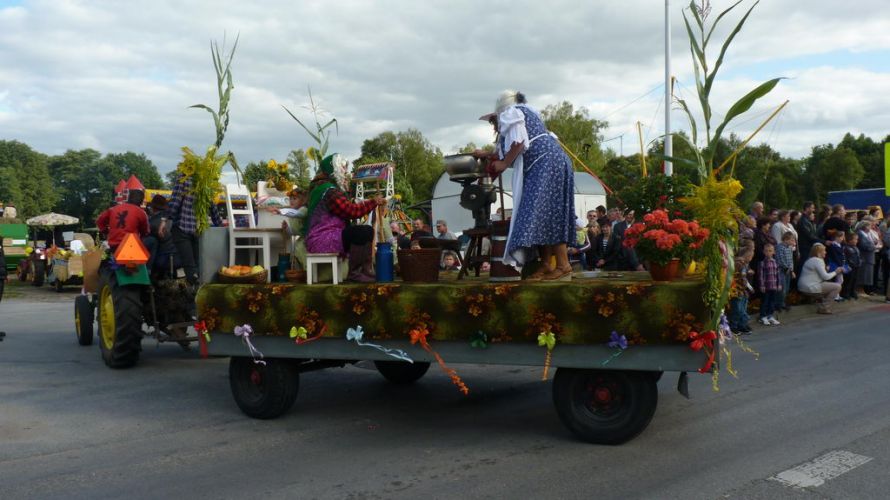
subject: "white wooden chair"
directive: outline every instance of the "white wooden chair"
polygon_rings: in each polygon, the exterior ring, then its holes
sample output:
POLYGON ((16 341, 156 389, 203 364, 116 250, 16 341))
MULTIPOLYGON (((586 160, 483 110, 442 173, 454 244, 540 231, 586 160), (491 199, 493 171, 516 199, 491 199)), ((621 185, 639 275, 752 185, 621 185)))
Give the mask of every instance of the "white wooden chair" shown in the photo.
POLYGON ((267 281, 271 281, 271 257, 270 242, 272 234, 279 232, 279 229, 267 228, 257 228, 250 193, 246 186, 239 184, 226 184, 226 204, 229 232, 229 265, 235 265, 236 250, 241 249, 246 249, 259 252, 262 258, 261 265, 268 271, 267 281), (232 201, 233 196, 245 198, 245 209, 234 208, 232 201), (247 218, 248 223, 247 227, 237 225, 238 216, 243 216, 247 218))

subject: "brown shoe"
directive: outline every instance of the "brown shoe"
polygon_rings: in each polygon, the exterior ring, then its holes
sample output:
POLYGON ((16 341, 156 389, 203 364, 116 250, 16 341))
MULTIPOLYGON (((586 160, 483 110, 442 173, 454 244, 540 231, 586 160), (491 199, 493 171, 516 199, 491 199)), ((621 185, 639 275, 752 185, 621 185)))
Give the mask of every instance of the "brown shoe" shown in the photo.
POLYGON ((547 273, 547 274, 542 277, 542 281, 570 281, 572 278, 573 269, 569 266, 570 267, 556 269, 547 273))
POLYGON ((541 266, 540 268, 530 275, 523 280, 526 281, 541 281, 545 276, 553 271, 549 269, 545 266, 541 266))
POLYGON ((818 314, 825 314, 829 315, 834 313, 833 312, 830 308, 826 307, 820 307, 816 310, 818 314))

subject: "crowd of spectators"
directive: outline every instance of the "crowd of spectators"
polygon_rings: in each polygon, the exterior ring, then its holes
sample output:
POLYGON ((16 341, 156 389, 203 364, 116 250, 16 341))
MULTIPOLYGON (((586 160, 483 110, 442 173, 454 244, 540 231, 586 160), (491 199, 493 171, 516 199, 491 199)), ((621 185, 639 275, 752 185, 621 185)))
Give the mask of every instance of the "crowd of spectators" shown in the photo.
POLYGON ((617 208, 607 209, 600 205, 594 210, 588 211, 586 215, 586 222, 579 220, 577 224, 579 230, 577 243, 569 247, 575 247, 574 252, 570 250, 570 261, 575 262, 584 270, 627 271, 644 270, 633 249, 625 248, 623 244, 624 233, 635 221, 635 210, 627 210, 623 212, 617 208))
POLYGON ((884 215, 880 207, 847 211, 843 205, 824 205, 818 208, 811 202, 805 202, 801 210, 772 210, 765 212, 762 202, 755 202, 751 207, 750 212, 739 224, 739 241, 736 263, 736 272, 730 306, 730 327, 738 334, 750 333, 746 305, 750 297, 760 299, 758 321, 764 325, 779 325, 776 313, 790 309, 788 294, 795 290, 818 301, 817 313, 832 314, 832 303, 858 299, 864 295, 883 295, 886 302, 890 303, 887 284, 890 273, 890 213, 884 215))

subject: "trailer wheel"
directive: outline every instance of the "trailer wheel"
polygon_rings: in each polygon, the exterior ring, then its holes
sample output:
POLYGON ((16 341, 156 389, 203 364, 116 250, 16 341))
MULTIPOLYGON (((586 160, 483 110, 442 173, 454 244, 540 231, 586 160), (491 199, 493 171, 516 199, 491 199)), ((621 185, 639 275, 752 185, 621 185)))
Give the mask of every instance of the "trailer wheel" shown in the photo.
POLYGON ((44 283, 46 275, 46 262, 38 259, 39 260, 34 261, 33 272, 33 278, 32 285, 36 287, 41 287, 44 283))
POLYGON ((553 398, 558 415, 565 426, 578 437, 585 441, 597 444, 617 445, 628 441, 638 435, 647 427, 655 412, 658 397, 657 383, 648 372, 576 369, 558 368, 553 384, 553 398))
POLYGON ((93 305, 90 301, 88 296, 84 295, 79 295, 75 300, 74 305, 76 334, 79 345, 86 346, 92 345, 94 332, 93 330, 94 314, 94 310, 93 305))
POLYGON ((424 376, 430 367, 430 363, 426 362, 417 362, 411 363, 399 361, 375 361, 374 364, 381 375, 389 381, 398 385, 407 385, 415 382, 424 376))
POLYGON ((135 365, 138 361, 141 348, 142 328, 142 310, 141 295, 139 287, 133 286, 119 286, 112 271, 103 277, 98 300, 98 318, 101 354, 106 365, 111 368, 126 368, 135 365))
POLYGON ((236 404, 248 416, 259 419, 273 419, 287 412, 293 405, 297 397, 299 386, 299 373, 295 365, 290 360, 278 359, 265 359, 265 365, 255 363, 252 359, 244 357, 231 357, 229 367, 229 375, 230 385, 236 404))

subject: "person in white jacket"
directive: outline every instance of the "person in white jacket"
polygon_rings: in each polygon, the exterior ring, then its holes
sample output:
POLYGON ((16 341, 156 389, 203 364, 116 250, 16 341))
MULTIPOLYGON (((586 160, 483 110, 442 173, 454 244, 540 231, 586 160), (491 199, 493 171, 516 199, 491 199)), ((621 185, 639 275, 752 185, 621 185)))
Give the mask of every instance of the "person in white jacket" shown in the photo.
POLYGON ((841 288, 841 284, 832 281, 837 275, 845 272, 842 266, 831 272, 827 272, 825 263, 826 247, 820 243, 815 243, 811 249, 809 258, 803 265, 798 281, 798 288, 802 293, 813 296, 819 296, 820 304, 817 312, 821 314, 832 314, 830 307, 831 302, 837 297, 841 288))

